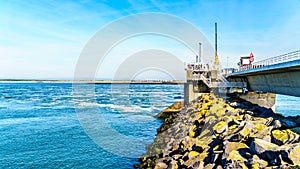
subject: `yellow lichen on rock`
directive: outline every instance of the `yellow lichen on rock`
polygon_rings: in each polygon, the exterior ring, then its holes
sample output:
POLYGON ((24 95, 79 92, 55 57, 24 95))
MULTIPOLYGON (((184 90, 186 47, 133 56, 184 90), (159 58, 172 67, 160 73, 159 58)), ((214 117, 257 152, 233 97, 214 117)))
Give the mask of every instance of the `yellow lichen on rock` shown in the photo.
POLYGON ((292 143, 296 141, 299 141, 299 136, 298 134, 294 132, 289 129, 283 130, 279 130, 277 129, 272 131, 272 136, 275 143, 280 144, 292 143))
MULTIPOLYGON (((226 101, 211 94, 204 94, 192 102, 189 106, 184 108, 181 112, 176 115, 176 120, 167 121, 171 128, 165 130, 163 134, 166 138, 158 137, 154 140, 156 144, 149 146, 155 155, 150 158, 142 159, 142 164, 140 168, 169 168, 173 169, 182 168, 267 168, 283 168, 296 165, 300 165, 300 150, 299 135, 291 130, 284 124, 286 121, 283 116, 273 115, 268 118, 268 113, 262 112, 267 110, 247 102, 243 105, 234 100, 234 102, 226 101)), ((292 130, 296 131, 296 128, 292 130)))
POLYGON ((261 131, 267 127, 266 125, 259 123, 258 124, 254 124, 253 132, 256 133, 261 131))
POLYGON ((268 162, 259 158, 257 155, 254 155, 251 161, 250 162, 251 166, 252 165, 251 167, 254 169, 266 168, 268 166, 268 162))
POLYGON ((194 137, 195 136, 195 132, 193 130, 189 130, 189 135, 190 137, 194 137))
POLYGON ((199 160, 203 161, 208 155, 208 152, 202 152, 199 156, 199 160))
POLYGON ((248 137, 246 136, 250 135, 250 133, 252 129, 247 127, 245 127, 238 133, 240 133, 242 137, 248 137))
POLYGON ((202 147, 202 149, 208 149, 209 147, 209 145, 210 141, 204 140, 196 140, 195 145, 199 147, 202 147))
POLYGON ((191 151, 190 153, 189 151, 189 156, 195 157, 199 155, 199 153, 195 151, 191 151))
POLYGON ((227 156, 227 160, 238 161, 246 162, 247 160, 241 156, 237 150, 234 150, 230 152, 228 158, 227 156))
POLYGON ((230 161, 231 166, 227 168, 237 168, 248 169, 248 168, 245 164, 246 161, 247 163, 247 159, 245 159, 245 158, 241 156, 239 152, 235 150, 234 150, 230 152, 228 158, 225 160, 230 161))
POLYGON ((289 158, 290 158, 294 165, 300 165, 300 146, 297 146, 295 147, 291 150, 289 154, 289 158))
POLYGON ((257 154, 261 154, 265 152, 266 151, 271 151, 277 149, 279 146, 275 144, 269 142, 261 139, 255 138, 252 143, 251 145, 253 149, 257 154))
POLYGON ((155 169, 166 169, 168 167, 165 163, 161 162, 160 162, 156 164, 154 168, 155 169))
POLYGON ((214 132, 220 134, 227 130, 228 130, 228 125, 225 121, 221 121, 219 122, 215 125, 213 127, 214 132))
POLYGON ((237 142, 227 142, 224 147, 224 152, 222 157, 223 159, 227 159, 230 155, 231 152, 233 151, 237 151, 241 149, 247 149, 249 148, 246 144, 237 142))

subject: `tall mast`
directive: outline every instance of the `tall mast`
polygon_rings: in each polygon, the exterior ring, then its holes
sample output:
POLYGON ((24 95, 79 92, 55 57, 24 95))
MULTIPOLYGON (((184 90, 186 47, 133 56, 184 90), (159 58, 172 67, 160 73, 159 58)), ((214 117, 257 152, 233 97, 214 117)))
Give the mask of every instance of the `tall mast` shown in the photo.
POLYGON ((217 56, 217 22, 215 22, 215 56, 217 56))
POLYGON ((215 22, 215 67, 218 71, 219 67, 219 60, 217 52, 217 22, 215 22))
POLYGON ((203 51, 202 44, 203 43, 199 42, 199 62, 202 63, 203 61, 203 55, 202 57, 203 51))

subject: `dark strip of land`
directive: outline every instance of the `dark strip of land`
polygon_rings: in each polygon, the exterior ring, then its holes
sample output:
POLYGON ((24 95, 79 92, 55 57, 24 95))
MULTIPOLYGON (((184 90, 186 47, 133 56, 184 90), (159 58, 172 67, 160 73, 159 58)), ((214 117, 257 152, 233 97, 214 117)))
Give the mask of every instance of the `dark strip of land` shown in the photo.
POLYGON ((185 80, 133 80, 135 81, 131 80, 41 80, 23 79, 0 79, 0 83, 78 83, 97 84, 181 84, 185 83, 185 80))

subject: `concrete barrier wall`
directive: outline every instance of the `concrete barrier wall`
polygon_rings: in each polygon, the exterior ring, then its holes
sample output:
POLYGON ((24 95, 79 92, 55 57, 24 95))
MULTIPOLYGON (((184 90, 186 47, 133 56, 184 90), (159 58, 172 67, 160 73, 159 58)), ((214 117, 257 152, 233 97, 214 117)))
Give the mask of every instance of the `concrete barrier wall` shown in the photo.
POLYGON ((276 94, 272 93, 266 93, 250 92, 246 93, 248 94, 243 94, 239 95, 240 98, 248 101, 254 104, 256 104, 260 106, 268 108, 272 108, 274 111, 275 109, 276 94))
POLYGON ((267 92, 279 94, 283 94, 287 95, 296 96, 300 97, 300 71, 294 71, 288 72, 289 71, 285 72, 268 74, 250 75, 247 76, 247 78, 249 85, 250 90, 257 91, 267 92))
POLYGON ((195 91, 195 87, 192 81, 188 81, 188 82, 184 84, 184 105, 188 105, 189 103, 190 102, 194 100, 200 96, 204 93, 209 92, 205 90, 201 91, 201 88, 199 91, 195 91))

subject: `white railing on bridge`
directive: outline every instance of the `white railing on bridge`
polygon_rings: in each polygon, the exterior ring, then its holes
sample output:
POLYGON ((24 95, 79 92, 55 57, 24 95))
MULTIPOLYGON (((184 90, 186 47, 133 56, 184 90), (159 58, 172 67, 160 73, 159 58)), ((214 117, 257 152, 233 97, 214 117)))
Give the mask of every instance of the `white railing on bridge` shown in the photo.
POLYGON ((242 71, 252 69, 268 66, 281 63, 297 60, 300 60, 300 50, 292 52, 285 54, 284 54, 271 58, 256 62, 255 62, 252 64, 240 67, 239 71, 242 71))
POLYGON ((211 82, 211 79, 207 78, 202 74, 194 74, 192 78, 193 81, 197 81, 201 80, 202 81, 210 88, 245 88, 247 87, 247 83, 245 82, 229 82, 222 76, 218 76, 218 77, 220 81, 221 82, 211 82))

